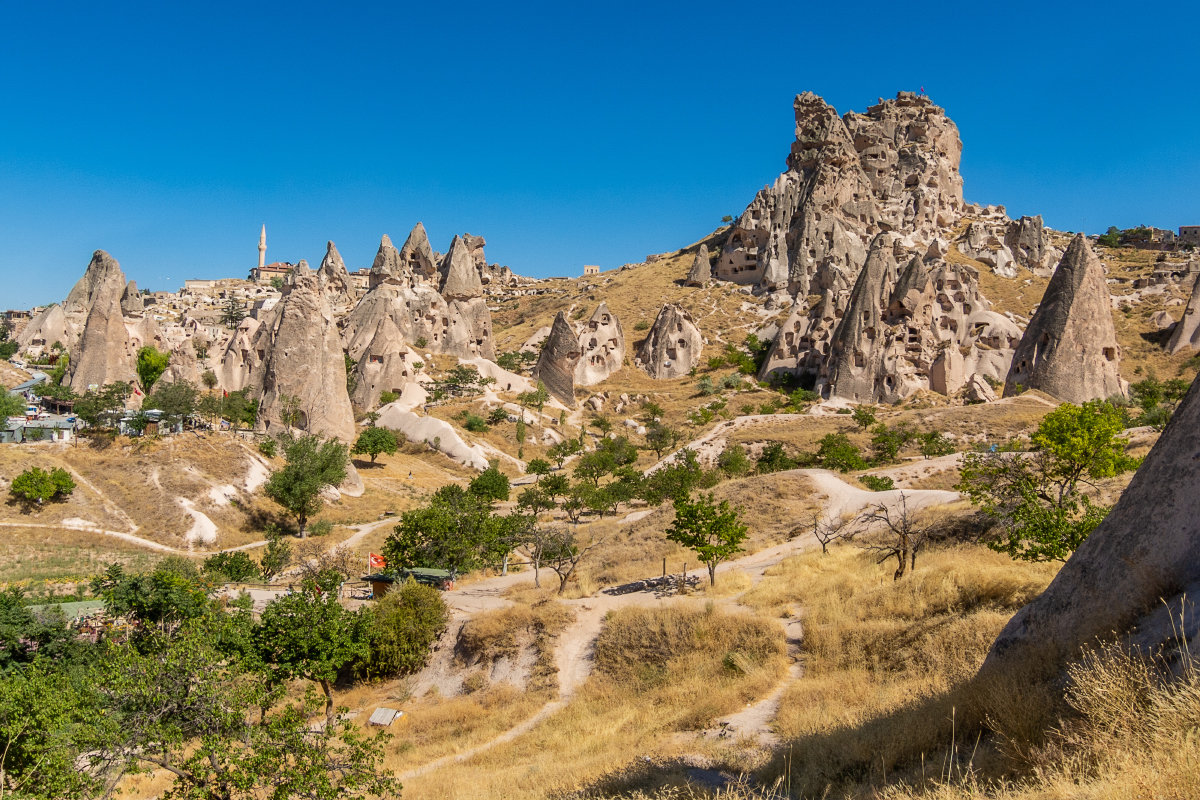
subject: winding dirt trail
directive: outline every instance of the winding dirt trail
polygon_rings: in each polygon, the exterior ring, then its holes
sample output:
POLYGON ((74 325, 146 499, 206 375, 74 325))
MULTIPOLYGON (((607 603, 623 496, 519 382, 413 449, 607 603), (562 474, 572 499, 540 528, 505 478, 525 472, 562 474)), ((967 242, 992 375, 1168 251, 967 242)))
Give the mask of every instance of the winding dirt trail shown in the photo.
MULTIPOLYGON (((494 738, 463 751, 439 758, 399 775, 401 781, 426 775, 443 767, 469 759, 528 732, 567 705, 574 694, 592 673, 594 647, 608 612, 625 607, 714 602, 724 607, 738 607, 737 598, 711 598, 692 596, 662 598, 644 591, 621 595, 597 595, 560 602, 576 610, 575 619, 557 639, 555 654, 559 694, 536 712, 494 738)), ((771 727, 785 689, 804 674, 801 653, 803 626, 796 612, 784 626, 788 653, 792 660, 787 673, 764 699, 720 720, 711 735, 750 739, 766 745, 776 741, 771 727)), ((896 505, 902 494, 910 510, 948 503, 960 499, 957 492, 934 490, 900 490, 873 492, 852 486, 828 470, 801 469, 792 471, 808 478, 825 497, 826 516, 851 514, 876 504, 896 505)), ((454 631, 475 614, 512 605, 502 594, 510 586, 534 581, 531 570, 481 580, 443 594, 455 616, 454 631)), ((717 574, 738 570, 747 574, 754 585, 764 577, 766 570, 798 552, 817 546, 810 533, 718 566, 717 574)), ((430 665, 426 670, 451 668, 448 656, 430 665)), ((705 567, 687 573, 704 579, 708 578, 705 567)))

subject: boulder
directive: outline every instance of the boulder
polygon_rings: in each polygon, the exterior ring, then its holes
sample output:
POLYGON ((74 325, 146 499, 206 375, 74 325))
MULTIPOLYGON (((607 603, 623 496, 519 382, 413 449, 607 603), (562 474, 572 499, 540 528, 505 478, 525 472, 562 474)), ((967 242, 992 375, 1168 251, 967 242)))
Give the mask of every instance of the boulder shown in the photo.
POLYGON ((967 381, 964 393, 967 402, 976 403, 993 402, 998 400, 993 387, 982 377, 977 373, 972 375, 967 381))
POLYGON ((1103 268, 1084 236, 1080 234, 1073 239, 1049 284, 1015 351, 1005 384, 1005 394, 1016 392, 1017 385, 1041 390, 1062 401, 1078 404, 1088 400, 1126 394, 1126 384, 1119 376, 1120 353, 1111 312, 1111 298, 1106 285, 1103 268))
POLYGON ((1165 331, 1171 329, 1176 323, 1176 321, 1169 312, 1163 311, 1158 311, 1150 317, 1150 322, 1157 331, 1165 331))
POLYGON ((71 296, 84 297, 84 293, 75 291, 87 282, 86 302, 87 308, 81 335, 70 354, 70 366, 65 383, 78 393, 86 391, 89 387, 118 382, 132 382, 136 379, 135 362, 128 335, 122 316, 121 301, 126 289, 126 281, 117 261, 104 251, 96 250, 83 279, 72 289, 71 296))
POLYGON ((637 351, 637 364, 654 379, 669 379, 688 374, 695 365, 699 364, 703 345, 703 338, 693 318, 679 306, 667 303, 660 310, 645 339, 637 351))
POLYGON ((1099 638, 1125 637, 1148 653, 1158 653, 1158 645, 1184 642, 1197 655, 1199 617, 1194 612, 1194 600, 1200 593, 1200 470, 1200 384, 1194 382, 1162 434, 1111 511, 1066 562, 1047 588, 1009 621, 991 647, 980 674, 1024 680, 1032 669, 1053 676, 1085 645, 1099 638))
POLYGON ((622 328, 616 316, 610 312, 606 304, 602 302, 583 328, 578 337, 579 350, 581 355, 576 365, 574 375, 574 383, 583 386, 593 385, 601 382, 622 368, 625 355, 625 342, 622 328))
POLYGON ((685 281, 685 286, 704 287, 712 278, 710 255, 706 244, 701 244, 685 281))
POLYGON ((578 337, 561 310, 556 316, 533 371, 534 378, 542 382, 551 396, 556 398, 568 407, 575 408, 574 385, 574 377, 576 365, 581 355, 578 337))

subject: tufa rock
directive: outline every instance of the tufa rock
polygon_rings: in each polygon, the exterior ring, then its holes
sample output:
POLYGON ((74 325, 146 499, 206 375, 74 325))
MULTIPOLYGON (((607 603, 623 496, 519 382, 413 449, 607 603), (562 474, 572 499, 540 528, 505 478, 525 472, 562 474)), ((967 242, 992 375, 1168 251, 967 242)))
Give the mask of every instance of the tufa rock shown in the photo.
POLYGON ((393 245, 388 235, 384 234, 372 265, 368 279, 369 290, 385 283, 392 283, 398 285, 406 285, 410 282, 402 264, 399 253, 393 245))
POLYGON ((399 252, 399 259, 405 270, 419 281, 435 284, 438 276, 437 262, 426 232, 422 222, 418 222, 410 232, 399 252))
POLYGON ((352 303, 355 296, 345 264, 333 241, 327 241, 327 251, 322 261, 318 272, 329 294, 330 300, 334 305, 347 305, 352 303))
POLYGON ((985 379, 978 374, 974 374, 967 380, 965 391, 965 399, 970 403, 996 402, 997 397, 993 388, 985 379))
POLYGON ((1009 621, 991 647, 980 676, 1020 681, 1057 675, 1065 664, 1077 656, 1081 647, 1101 638, 1124 637, 1147 653, 1158 653, 1158 645, 1185 642, 1196 656, 1198 618, 1189 599, 1200 596, 1200 496, 1200 459, 1200 384, 1194 382, 1162 434, 1111 511, 1066 562, 1047 588, 1009 621))
POLYGON ((556 316, 533 372, 534 379, 542 382, 550 394, 571 408, 575 408, 574 385, 574 376, 576 365, 581 355, 578 338, 564 314, 561 310, 556 316))
POLYGON ((699 363, 703 344, 703 338, 691 315, 675 304, 666 304, 660 310, 645 339, 637 351, 637 364, 654 379, 669 379, 688 374, 693 367, 699 363))
POLYGON ((56 303, 47 307, 34 316, 21 331, 16 338, 20 351, 38 354, 50 349, 56 341, 69 350, 75 341, 78 334, 66 314, 62 305, 56 303))
POLYGON ((705 244, 701 244, 685 281, 685 286, 704 287, 711 279, 711 263, 708 249, 705 244))
POLYGON ((1119 376, 1120 351, 1111 314, 1111 300, 1105 281, 1103 268, 1082 234, 1074 238, 1049 283, 1041 302, 1029 323, 1015 351, 1005 385, 1005 394, 1015 393, 1017 385, 1041 390, 1062 401, 1078 404, 1088 400, 1126 394, 1126 384, 1119 376))
POLYGON ((120 382, 132 383, 136 378, 134 358, 126 328, 122 318, 121 299, 126 289, 126 281, 117 261, 104 251, 96 250, 84 276, 70 294, 76 298, 83 297, 85 292, 75 292, 86 284, 86 313, 80 337, 70 354, 70 367, 65 383, 79 394, 91 387, 120 382))
POLYGON ((1175 354, 1185 349, 1194 351, 1200 348, 1200 291, 1200 274, 1197 274, 1191 293, 1182 318, 1176 325, 1167 346, 1169 353, 1175 354))
POLYGON ((479 271, 473 258, 470 246, 464 238, 455 235, 448 253, 443 259, 440 270, 442 277, 440 292, 447 300, 463 300, 481 297, 483 292, 479 271))
POLYGON ((618 319, 611 313, 606 304, 602 302, 578 335, 579 350, 581 354, 574 371, 574 383, 583 386, 593 385, 601 382, 623 367, 625 352, 625 342, 622 328, 618 319))
POLYGON ((132 316, 144 313, 144 304, 137 288, 136 282, 131 280, 127 285, 123 293, 121 300, 121 309, 123 314, 132 316))

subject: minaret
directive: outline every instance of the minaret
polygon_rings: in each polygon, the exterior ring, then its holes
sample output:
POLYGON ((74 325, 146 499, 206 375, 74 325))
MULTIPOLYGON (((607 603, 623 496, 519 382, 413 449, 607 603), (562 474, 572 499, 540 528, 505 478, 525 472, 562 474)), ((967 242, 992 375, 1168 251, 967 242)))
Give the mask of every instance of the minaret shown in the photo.
POLYGON ((261 232, 258 247, 258 268, 260 269, 265 266, 265 255, 267 247, 266 242, 265 224, 263 224, 261 232))

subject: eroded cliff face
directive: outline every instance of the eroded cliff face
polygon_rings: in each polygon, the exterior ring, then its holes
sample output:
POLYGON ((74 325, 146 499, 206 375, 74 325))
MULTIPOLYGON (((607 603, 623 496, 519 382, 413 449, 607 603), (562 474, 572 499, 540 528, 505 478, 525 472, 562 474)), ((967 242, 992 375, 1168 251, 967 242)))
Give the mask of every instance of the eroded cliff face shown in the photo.
POLYGON ((676 304, 666 304, 660 310, 646 337, 637 350, 635 364, 655 379, 669 379, 688 374, 694 366, 699 365, 703 347, 703 337, 692 316, 676 304))
POLYGON ((557 399, 569 408, 575 408, 574 385, 575 369, 581 355, 577 333, 568 321, 564 313, 560 311, 556 315, 549 334, 543 346, 534 369, 534 378, 543 383, 550 395, 557 399))
POLYGON ((134 354, 123 318, 121 303, 127 283, 117 261, 104 251, 96 250, 85 274, 72 290, 65 305, 65 312, 83 316, 83 323, 78 340, 70 350, 70 366, 65 383, 78 393, 110 383, 130 383, 136 379, 134 354))

